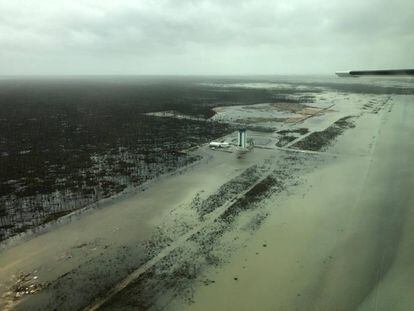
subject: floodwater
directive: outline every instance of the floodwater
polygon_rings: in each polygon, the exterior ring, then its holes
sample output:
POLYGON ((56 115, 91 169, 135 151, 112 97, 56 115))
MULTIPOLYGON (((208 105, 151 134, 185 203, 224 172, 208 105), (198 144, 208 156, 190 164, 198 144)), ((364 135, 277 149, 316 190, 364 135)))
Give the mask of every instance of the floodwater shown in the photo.
POLYGON ((307 119, 304 125, 312 131, 322 130, 343 116, 354 116, 354 127, 347 130, 321 152, 308 152, 304 150, 284 150, 276 148, 271 134, 262 134, 265 147, 239 157, 232 153, 208 150, 205 146, 196 151, 205 157, 199 164, 156 182, 145 190, 88 213, 68 224, 62 225, 18 245, 2 251, 0 255, 0 305, 3 309, 32 310, 79 310, 92 308, 112 310, 160 309, 167 310, 411 310, 414 305, 411 290, 414 286, 412 263, 414 259, 414 167, 410 164, 414 150, 414 96, 350 95, 327 93, 324 100, 335 105, 323 116, 307 119), (197 214, 194 202, 208 200, 224 185, 255 165, 260 166, 260 181, 271 172, 280 177, 280 189, 263 199, 257 208, 246 209, 215 231, 221 217, 248 189, 230 198, 204 219, 197 214), (43 284, 44 289, 33 295, 27 295, 22 299, 12 299, 10 288, 21 273, 31 273, 43 284), (177 271, 172 272, 159 264, 174 252, 178 253, 167 266, 178 265, 181 284, 176 285, 177 271), (150 292, 145 301, 131 294, 144 291, 142 284, 151 284, 157 292, 150 292), (197 269, 190 274, 182 272, 183 264, 197 262, 197 269), (365 110, 365 105, 370 101, 377 102, 379 110, 365 110), (200 255, 217 259, 213 265, 200 255), (293 161, 297 152, 300 164, 293 161), (251 225, 252 218, 261 220, 251 225), (148 279, 139 279, 145 272, 148 279), (147 241, 157 245, 149 247, 147 241), (127 277, 136 274, 136 279, 127 277))
POLYGON ((212 269, 208 277, 216 282, 207 286, 201 286, 196 289, 193 304, 173 304, 170 309, 179 310, 411 310, 414 305, 412 290, 414 283, 412 264, 414 257, 413 233, 414 229, 414 173, 411 161, 414 150, 414 142, 411 138, 414 132, 414 126, 411 121, 414 116, 413 97, 395 96, 380 118, 369 116, 360 119, 356 127, 344 134, 330 151, 341 155, 329 160, 323 167, 304 176, 305 182, 294 194, 276 197, 267 202, 274 211, 257 233, 238 251, 234 253, 228 264, 218 269, 212 269))

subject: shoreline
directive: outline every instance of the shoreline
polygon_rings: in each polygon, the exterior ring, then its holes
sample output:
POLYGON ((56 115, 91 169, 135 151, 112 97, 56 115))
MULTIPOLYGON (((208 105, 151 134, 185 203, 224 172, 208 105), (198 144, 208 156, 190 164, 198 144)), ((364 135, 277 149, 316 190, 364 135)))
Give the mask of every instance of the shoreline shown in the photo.
MULTIPOLYGON (((78 220, 83 216, 100 209, 106 208, 118 203, 123 200, 128 199, 151 187, 162 179, 174 176, 181 173, 198 165, 204 161, 208 161, 209 159, 200 155, 201 158, 183 167, 177 168, 176 170, 166 173, 160 175, 151 179, 136 187, 128 187, 124 190, 109 197, 80 208, 47 223, 30 229, 26 231, 10 237, 4 240, 0 241, 0 251, 4 251, 8 249, 16 246, 38 236, 65 225, 74 221, 78 220)), ((202 146, 207 144, 204 144, 197 147, 197 149, 193 152, 197 153, 202 146)))

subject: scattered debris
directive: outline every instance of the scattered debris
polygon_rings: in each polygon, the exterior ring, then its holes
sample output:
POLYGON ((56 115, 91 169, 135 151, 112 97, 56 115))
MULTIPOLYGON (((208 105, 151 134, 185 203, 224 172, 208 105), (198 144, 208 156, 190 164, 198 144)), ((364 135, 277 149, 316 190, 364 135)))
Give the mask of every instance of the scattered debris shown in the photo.
POLYGON ((39 282, 39 276, 34 274, 35 271, 27 273, 20 273, 13 281, 13 285, 9 289, 9 290, 4 293, 3 297, 4 303, 3 308, 6 310, 11 309, 14 304, 25 296, 29 295, 33 295, 40 291, 49 285, 47 282, 39 282))

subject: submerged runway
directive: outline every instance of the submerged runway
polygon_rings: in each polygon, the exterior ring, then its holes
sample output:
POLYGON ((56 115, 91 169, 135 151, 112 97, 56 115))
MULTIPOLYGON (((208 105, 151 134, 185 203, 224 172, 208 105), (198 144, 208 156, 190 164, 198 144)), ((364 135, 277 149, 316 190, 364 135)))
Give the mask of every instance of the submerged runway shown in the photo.
POLYGON ((101 310, 392 310, 409 310, 414 303, 411 293, 414 283, 412 264, 414 257, 414 169, 410 162, 414 153, 414 96, 392 96, 376 113, 363 113, 359 104, 345 110, 351 115, 357 115, 355 126, 344 131, 331 146, 319 152, 285 148, 256 149, 236 162, 234 154, 210 151, 205 148, 199 151, 209 155, 199 165, 155 183, 145 191, 101 209, 95 210, 74 221, 4 251, 0 255, 1 303, 2 309, 31 310, 86 310, 95 308, 101 310), (9 290, 21 273, 37 277, 33 284, 41 284, 43 290, 19 299, 9 290))
MULTIPOLYGON (((414 150, 414 142, 411 138, 414 132, 414 126, 411 121, 414 116, 413 98, 401 96, 392 98, 379 120, 376 128, 372 128, 371 120, 360 120, 355 129, 345 134, 332 149, 335 153, 345 152, 349 154, 359 149, 358 145, 367 143, 370 135, 372 145, 363 156, 337 157, 320 169, 312 172, 303 178, 307 180, 294 195, 288 195, 283 199, 275 199, 267 204, 274 206, 275 211, 263 226, 247 244, 230 259, 229 264, 217 271, 213 271, 211 277, 216 282, 206 287, 199 287, 194 298, 195 304, 186 306, 186 310, 366 310, 410 310, 414 304, 411 292, 413 287, 414 227, 414 168, 411 163, 414 150)), ((183 304, 172 308, 177 310, 182 309, 183 304)))

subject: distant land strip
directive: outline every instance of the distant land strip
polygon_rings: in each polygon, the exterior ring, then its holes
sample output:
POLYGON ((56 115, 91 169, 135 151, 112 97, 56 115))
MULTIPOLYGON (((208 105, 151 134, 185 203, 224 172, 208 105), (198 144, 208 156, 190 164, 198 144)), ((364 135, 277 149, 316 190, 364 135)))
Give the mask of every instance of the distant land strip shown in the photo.
POLYGON ((361 70, 341 71, 337 71, 336 74, 341 77, 348 76, 356 76, 354 77, 361 76, 414 76, 414 69, 388 69, 384 70, 361 70))

